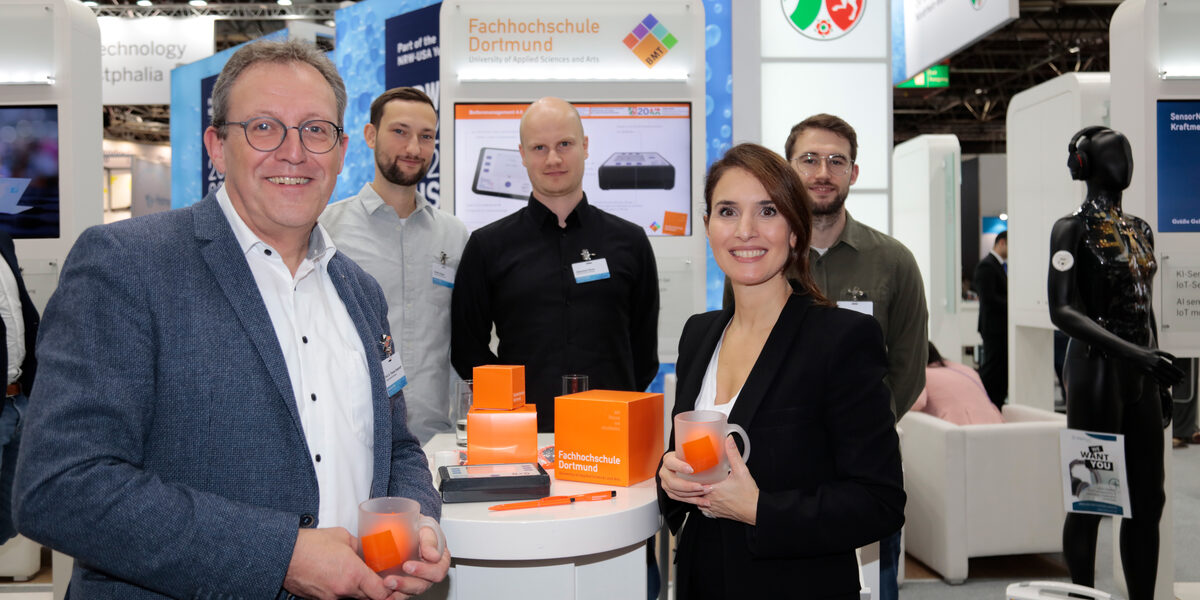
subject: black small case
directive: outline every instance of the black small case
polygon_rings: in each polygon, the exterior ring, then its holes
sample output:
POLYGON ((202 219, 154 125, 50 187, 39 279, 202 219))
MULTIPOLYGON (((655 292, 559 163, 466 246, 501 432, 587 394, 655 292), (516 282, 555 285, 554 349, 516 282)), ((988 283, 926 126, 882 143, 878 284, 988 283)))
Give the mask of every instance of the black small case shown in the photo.
POLYGON ((548 496, 550 491, 550 477, 542 467, 535 463, 511 464, 459 465, 441 466, 438 469, 440 479, 439 490, 445 503, 484 502, 536 499, 548 496))

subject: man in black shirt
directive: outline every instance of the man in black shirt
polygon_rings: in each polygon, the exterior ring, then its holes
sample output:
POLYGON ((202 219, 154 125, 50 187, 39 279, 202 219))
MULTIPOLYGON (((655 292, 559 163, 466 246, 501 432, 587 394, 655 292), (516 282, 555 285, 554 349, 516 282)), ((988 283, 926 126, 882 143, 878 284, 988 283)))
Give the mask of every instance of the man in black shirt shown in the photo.
POLYGON ((538 431, 549 432, 554 429, 554 398, 560 394, 562 374, 587 374, 592 389, 642 391, 657 376, 657 322, 659 303, 656 263, 649 241, 640 227, 590 205, 582 188, 588 144, 578 112, 564 100, 546 97, 533 103, 521 119, 519 149, 533 188, 527 207, 475 231, 467 242, 456 277, 451 306, 452 326, 451 359, 461 378, 471 379, 473 367, 485 364, 520 364, 526 367, 526 400, 537 405, 538 431), (499 339, 497 356, 489 348, 493 323, 499 339))

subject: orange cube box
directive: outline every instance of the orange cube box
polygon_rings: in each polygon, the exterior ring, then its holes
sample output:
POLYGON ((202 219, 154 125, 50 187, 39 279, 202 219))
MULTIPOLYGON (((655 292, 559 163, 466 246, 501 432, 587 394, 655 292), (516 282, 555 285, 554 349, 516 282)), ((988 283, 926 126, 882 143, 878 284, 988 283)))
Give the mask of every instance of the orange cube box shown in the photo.
POLYGON ((537 420, 536 405, 526 404, 517 409, 506 411, 470 409, 467 418, 468 464, 525 463, 537 463, 537 420))
POLYGON ((496 410, 512 410, 525 406, 525 371, 523 365, 482 365, 473 368, 473 408, 496 410))
POLYGON ((664 449, 663 430, 663 394, 655 393, 591 390, 556 398, 555 421, 556 479, 622 486, 629 486, 653 477, 664 449))

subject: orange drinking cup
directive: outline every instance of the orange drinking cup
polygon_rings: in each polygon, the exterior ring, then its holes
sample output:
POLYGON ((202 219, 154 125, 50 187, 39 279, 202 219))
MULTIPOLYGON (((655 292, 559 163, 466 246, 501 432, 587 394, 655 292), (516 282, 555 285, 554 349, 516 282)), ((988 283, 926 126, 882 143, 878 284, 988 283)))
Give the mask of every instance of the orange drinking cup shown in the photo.
POLYGON ((444 552, 446 543, 444 535, 436 520, 420 513, 420 506, 415 500, 393 497, 381 497, 368 500, 359 505, 359 522, 358 529, 364 562, 381 576, 394 575, 404 575, 401 568, 406 560, 421 560, 418 549, 419 539, 418 530, 427 527, 433 530, 438 538, 438 554, 444 552))
POLYGON ((730 469, 724 445, 725 437, 734 432, 742 437, 745 449, 742 455, 743 461, 748 460, 750 449, 749 437, 740 425, 727 423, 726 415, 717 411, 699 410, 682 412, 674 417, 674 430, 677 456, 693 468, 693 473, 677 473, 682 479, 707 484, 716 483, 728 476, 730 469))

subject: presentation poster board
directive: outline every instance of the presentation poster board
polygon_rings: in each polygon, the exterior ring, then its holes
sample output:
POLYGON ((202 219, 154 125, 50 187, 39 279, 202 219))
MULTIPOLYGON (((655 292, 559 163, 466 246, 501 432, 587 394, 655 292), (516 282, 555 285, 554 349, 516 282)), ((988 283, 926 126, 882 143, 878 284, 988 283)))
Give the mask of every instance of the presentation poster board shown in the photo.
MULTIPOLYGON (((583 186, 591 204, 640 226, 648 236, 691 236, 692 167, 691 162, 691 103, 678 102, 580 103, 576 103, 589 144, 583 186)), ((455 213, 472 231, 524 207, 532 190, 519 151, 519 122, 528 104, 461 104, 455 104, 455 213)))
POLYGON ((1158 231, 1163 232, 1200 232, 1200 171, 1195 166, 1200 163, 1200 100, 1160 100, 1157 105, 1158 215, 1158 231))
POLYGON ((1060 431, 1060 444, 1064 507, 1067 512, 1133 518, 1129 496, 1123 435, 1068 429, 1060 431))

